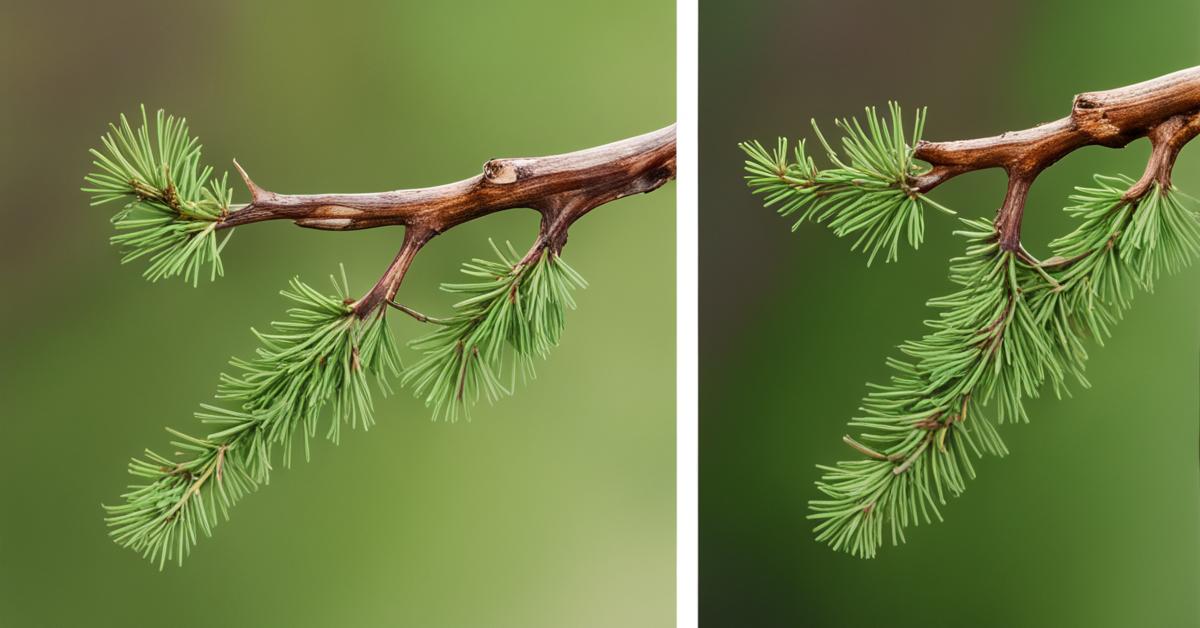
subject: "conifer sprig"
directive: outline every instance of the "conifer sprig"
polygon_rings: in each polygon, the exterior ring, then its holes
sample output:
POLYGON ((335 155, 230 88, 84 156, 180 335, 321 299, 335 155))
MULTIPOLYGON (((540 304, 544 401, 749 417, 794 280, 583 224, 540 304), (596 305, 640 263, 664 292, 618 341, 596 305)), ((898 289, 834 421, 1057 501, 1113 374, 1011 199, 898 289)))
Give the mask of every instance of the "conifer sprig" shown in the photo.
POLYGON ((274 334, 252 330, 261 343, 253 359, 235 359, 230 362, 239 372, 221 375, 217 398, 238 401, 242 408, 264 424, 273 440, 284 445, 284 461, 290 460, 292 439, 297 427, 303 427, 306 460, 309 454, 309 440, 316 436, 319 418, 326 404, 330 404, 332 416, 325 435, 336 444, 343 422, 367 430, 373 423, 373 403, 366 373, 375 374, 380 390, 386 394, 392 391, 386 377, 400 375, 400 359, 381 307, 361 321, 350 306, 351 300, 344 272, 341 285, 334 281, 336 295, 326 296, 295 278, 282 294, 299 305, 288 310, 289 320, 272 323, 274 334))
POLYGON ((1087 386, 1083 373, 1088 339, 1102 343, 1131 301, 1133 288, 1150 289, 1161 272, 1174 272, 1190 264, 1200 252, 1200 219, 1180 203, 1179 194, 1156 185, 1139 199, 1123 198, 1133 181, 1124 177, 1095 177, 1099 187, 1078 189, 1066 211, 1081 222, 1072 232, 1050 244, 1057 256, 1042 262, 998 247, 995 227, 989 220, 967 220, 968 254, 953 261, 951 279, 961 288, 952 295, 930 301, 930 305, 943 310, 924 338, 901 345, 906 360, 888 360, 895 373, 888 384, 873 386, 851 426, 865 430, 858 441, 847 436, 845 441, 867 458, 826 465, 818 487, 826 498, 810 501, 817 539, 859 557, 872 558, 886 539, 902 543, 906 527, 941 519, 940 507, 965 490, 965 481, 976 474, 970 457, 1008 453, 992 422, 1028 421, 1023 400, 1036 396, 1047 379, 1057 394, 1065 393, 1067 374, 1087 386))
POLYGON ((1136 289, 1152 292, 1156 280, 1164 273, 1176 273, 1190 265, 1200 250, 1200 223, 1195 212, 1183 205, 1183 193, 1154 184, 1138 199, 1125 199, 1125 193, 1134 182, 1126 176, 1111 177, 1096 175, 1094 187, 1077 187, 1065 212, 1080 220, 1075 229, 1050 243, 1054 256, 1042 263, 1059 288, 1034 292, 1030 300, 1064 365, 1082 386, 1089 386, 1083 371, 1087 355, 1086 342, 1090 340, 1102 346, 1131 303, 1136 289))
POLYGON ((215 404, 204 404, 196 415, 212 432, 200 437, 173 431, 174 456, 148 452, 128 467, 138 479, 118 505, 105 507, 112 538, 160 563, 181 559, 235 502, 268 479, 273 463, 290 464, 297 433, 302 434, 306 459, 319 428, 336 443, 344 423, 365 429, 373 423, 374 404, 367 377, 375 375, 384 394, 389 391, 388 376, 400 376, 400 363, 384 314, 389 304, 438 329, 413 343, 423 357, 401 380, 432 408, 435 418, 457 419, 481 396, 493 400, 514 390, 517 377, 532 378, 534 356, 546 357, 562 333, 566 309, 575 307, 572 291, 586 284, 558 255, 574 222, 596 208, 629 195, 652 192, 675 178, 675 125, 591 148, 540 157, 489 159, 478 174, 451 184, 368 193, 334 194, 281 194, 260 188, 239 165, 250 201, 233 209, 227 178, 213 179, 211 169, 201 165, 201 148, 183 120, 157 112, 153 130, 143 107, 139 127, 123 116, 92 152, 95 168, 84 180, 93 205, 121 201, 112 219, 118 233, 111 240, 124 249, 124 262, 147 259, 147 279, 181 276, 195 285, 207 264, 211 279, 222 273, 220 230, 281 219, 306 228, 340 231, 402 225, 405 237, 396 257, 368 292, 355 301, 348 293, 344 276, 330 297, 295 279, 283 294, 295 304, 285 320, 256 335, 260 345, 253 357, 232 360, 233 371, 221 375, 215 404), (443 287, 463 297, 450 319, 429 318, 393 301, 415 256, 432 238, 466 222, 518 207, 533 208, 542 215, 536 248, 525 258, 497 252, 498 261, 474 260, 464 268, 476 281, 443 287), (512 370, 504 384, 501 369, 511 357, 512 370))
POLYGON ((125 203, 111 218, 117 232, 110 241, 123 250, 122 264, 146 257, 149 263, 143 275, 151 281, 178 276, 196 285, 205 265, 209 266, 210 280, 223 274, 220 254, 232 231, 218 242, 217 224, 228 212, 232 197, 226 176, 213 179, 211 167, 201 165, 201 144, 189 134, 186 120, 165 115, 161 109, 156 114, 152 138, 144 105, 141 109, 141 125, 134 129, 122 113, 119 124, 110 124, 110 131, 100 139, 104 150, 91 149, 96 170, 85 177, 93 206, 116 201, 125 203))
POLYGON ((867 430, 854 445, 869 458, 820 467, 825 473, 817 486, 828 498, 810 501, 818 539, 860 557, 873 557, 884 539, 885 523, 893 543, 904 539, 904 527, 941 518, 940 509, 947 495, 957 495, 965 489, 965 479, 975 476, 969 455, 1002 455, 1007 451, 991 423, 981 412, 994 399, 997 413, 1020 416, 1022 396, 1036 393, 1036 383, 1045 375, 1044 356, 1048 352, 1019 287, 1028 273, 1013 253, 999 250, 989 220, 970 220, 963 234, 969 238, 968 253, 952 263, 952 280, 960 289, 948 296, 930 301, 930 306, 943 310, 937 319, 926 323, 932 330, 921 339, 901 345, 905 358, 887 360, 895 373, 887 384, 873 385, 851 426, 867 430))
MULTIPOLYGON (((367 375, 375 375, 381 392, 390 393, 388 378, 401 375, 400 361, 382 306, 361 320, 353 308, 344 274, 328 296, 295 278, 282 294, 296 305, 287 311, 288 319, 272 323, 272 332, 254 332, 260 343, 253 359, 233 359, 234 374, 222 374, 216 395, 223 405, 204 404, 196 416, 213 431, 200 438, 172 430, 175 459, 147 450, 144 457, 130 462, 130 473, 142 480, 123 495, 124 503, 106 508, 111 537, 163 566, 167 560, 182 562, 202 534, 206 537, 239 499, 269 481, 270 471, 279 459, 289 467, 297 432, 302 436, 306 460, 326 407, 330 410, 325 436, 336 443, 343 423, 366 429, 373 424, 373 403, 367 375)), ((401 377, 433 411, 434 419, 463 417, 481 396, 492 402, 513 392, 517 378, 533 378, 535 357, 546 358, 561 336, 567 309, 576 307, 572 292, 587 283, 556 254, 544 249, 524 263, 510 245, 505 253, 493 244, 497 260, 476 259, 464 264, 463 272, 478 281, 442 286, 446 291, 463 296, 451 318, 429 319, 438 329, 411 343, 424 357, 401 377), (501 375, 507 363, 511 371, 506 384, 501 375)))
POLYGON ((1003 169, 1007 179, 1006 193, 993 221, 970 220, 962 232, 970 241, 965 256, 952 261, 951 278, 958 291, 928 303, 941 311, 923 338, 900 345, 903 358, 887 361, 895 372, 886 385, 873 385, 851 425, 864 431, 858 441, 846 435, 844 442, 866 458, 829 465, 817 485, 825 497, 810 502, 818 539, 860 557, 874 556, 886 536, 902 542, 905 527, 938 518, 948 495, 959 495, 974 474, 971 457, 1006 452, 994 423, 1027 420, 1024 401, 1038 395, 1046 381, 1057 395, 1069 394, 1068 381, 1088 386, 1084 372, 1089 342, 1103 343, 1139 288, 1151 290, 1159 276, 1188 266, 1200 251, 1200 221, 1170 180, 1181 148, 1200 135, 1200 65, 1127 86, 1075 95, 1069 115, 1045 124, 989 137, 932 142, 919 139, 925 113, 919 111, 911 143, 905 143, 897 106, 892 105, 890 129, 869 109, 865 128, 856 121, 841 121, 843 160, 818 130, 817 135, 835 167, 821 171, 800 144, 789 159, 785 139, 770 153, 757 143, 744 143, 748 186, 782 214, 829 224, 839 236, 855 233, 872 256, 886 248, 893 260, 900 233, 907 232, 914 247, 921 239, 921 222, 902 202, 934 204, 924 195, 954 177, 984 169, 1003 169), (1031 188, 1041 173, 1081 147, 1099 145, 1119 149, 1137 138, 1147 138, 1152 148, 1141 178, 1096 177, 1096 187, 1078 188, 1066 212, 1080 221, 1074 230, 1050 243, 1053 257, 1040 262, 1022 246, 1022 224, 1031 188))
POLYGON ((288 320, 273 323, 275 333, 256 333, 262 344, 255 359, 232 361, 241 372, 237 375, 222 375, 217 397, 226 400, 226 405, 203 404, 196 417, 214 430, 201 438, 172 430, 175 458, 146 450, 144 458, 131 460, 128 472, 142 480, 122 496, 124 503, 105 507, 111 537, 162 566, 168 559, 181 563, 202 534, 206 537, 237 501, 269 480, 276 447, 282 447, 284 465, 289 464, 296 430, 303 434, 306 460, 324 408, 331 407, 327 437, 337 443, 343 421, 366 429, 372 422, 373 407, 366 374, 377 376, 382 390, 389 391, 385 377, 398 375, 400 362, 386 323, 384 307, 360 320, 347 304, 348 294, 344 273, 340 285, 335 281, 336 296, 327 296, 295 278, 282 294, 298 305, 288 310, 288 320))
POLYGON ((844 134, 841 145, 845 158, 830 144, 813 120, 813 128, 833 167, 821 170, 808 154, 803 140, 798 141, 790 159, 787 139, 780 137, 774 150, 769 151, 756 141, 738 144, 749 158, 745 163, 746 180, 753 193, 763 195, 765 207, 774 207, 781 216, 797 216, 793 231, 805 222, 828 222, 828 226, 838 237, 855 236, 852 249, 861 249, 868 254, 868 265, 882 252, 888 262, 898 259, 899 243, 902 237, 916 250, 924 238, 924 210, 927 205, 952 216, 953 211, 931 200, 913 186, 913 179, 927 171, 916 163, 913 154, 924 127, 925 109, 917 110, 911 136, 906 138, 900 106, 889 102, 890 122, 885 122, 872 107, 865 110, 866 129, 854 118, 837 120, 836 125, 844 134))
POLYGON ((561 336, 566 310, 576 308, 572 291, 586 287, 586 281, 557 254, 545 248, 531 261, 523 261, 510 244, 504 252, 492 242, 496 260, 475 259, 463 265, 462 272, 475 280, 467 283, 443 284, 442 290, 464 297, 454 305, 455 315, 439 321, 438 328, 428 335, 413 341, 410 346, 422 353, 422 358, 405 371, 402 382, 432 409, 434 419, 444 418, 451 421, 469 416, 470 407, 481 398, 493 402, 514 392, 518 377, 527 381, 535 376, 534 357, 546 358, 561 336), (506 364, 510 371, 507 383, 503 374, 506 364))

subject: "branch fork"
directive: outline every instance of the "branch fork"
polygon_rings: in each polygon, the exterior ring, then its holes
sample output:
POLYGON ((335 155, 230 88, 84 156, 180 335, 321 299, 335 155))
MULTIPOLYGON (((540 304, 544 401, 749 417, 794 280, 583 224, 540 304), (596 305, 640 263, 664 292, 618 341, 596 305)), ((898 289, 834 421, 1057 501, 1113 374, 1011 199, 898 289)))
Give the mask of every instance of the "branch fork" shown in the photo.
POLYGON ((490 159, 477 176, 441 186, 361 194, 277 194, 257 185, 238 162, 233 162, 251 195, 251 202, 232 211, 217 224, 218 230, 264 221, 285 219, 307 228, 342 231, 402 225, 406 232, 399 252, 374 287, 350 307, 362 319, 385 303, 393 302, 401 282, 417 253, 430 239, 458 225, 506 209, 528 207, 542 215, 538 237, 520 263, 532 262, 546 248, 558 254, 566 244, 568 231, 573 223, 596 207, 633 194, 651 192, 675 177, 676 128, 672 125, 653 132, 585 150, 544 157, 490 159))
POLYGON ((1153 148, 1143 176, 1126 194, 1127 199, 1141 198, 1154 182, 1169 189, 1171 170, 1180 149, 1200 132, 1200 65, 1143 82, 1110 90, 1080 94, 1075 97, 1070 116, 1034 127, 986 138, 941 142, 920 141, 913 156, 931 164, 931 170, 909 181, 912 187, 924 194, 959 174, 987 168, 1002 168, 1009 174, 1006 194, 995 221, 1000 246, 1005 250, 1021 251, 1021 225, 1030 187, 1041 172, 1071 152, 1090 145, 1120 148, 1139 138, 1149 137, 1153 148))

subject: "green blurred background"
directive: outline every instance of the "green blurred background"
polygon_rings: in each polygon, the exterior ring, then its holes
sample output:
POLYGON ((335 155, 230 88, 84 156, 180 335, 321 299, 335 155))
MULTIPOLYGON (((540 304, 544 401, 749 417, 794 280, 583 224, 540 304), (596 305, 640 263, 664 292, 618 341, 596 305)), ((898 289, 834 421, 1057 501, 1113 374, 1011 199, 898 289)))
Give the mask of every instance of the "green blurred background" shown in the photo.
MULTIPOLYGON (((114 207, 89 209, 81 187, 91 148, 109 121, 143 103, 187 116, 209 162, 223 170, 235 156, 264 187, 283 192, 372 191, 437 184, 471 176, 491 157, 541 155, 587 147, 663 127, 675 120, 674 3, 633 0, 585 3, 524 0, 518 3, 340 2, 6 3, 0 25, 0 138, 2 327, 5 331, 0 383, 5 425, 0 471, 0 626, 664 626, 674 618, 674 186, 606 206, 577 224, 564 256, 592 282, 569 321, 562 345, 532 385, 494 407, 478 407, 473 422, 434 423, 406 391, 377 406, 377 428, 315 447, 313 462, 273 474, 271 486, 246 499, 181 568, 157 569, 107 540, 100 504, 115 501, 127 481, 124 462, 145 447, 166 448, 165 426, 194 426, 191 412, 210 397, 229 357, 253 350, 250 328, 280 317, 287 304, 277 293, 294 274, 320 285, 344 261, 355 290, 365 291, 392 259, 403 232, 398 228, 339 234, 304 230, 280 221, 239 229, 226 250, 226 278, 194 289, 175 280, 152 286, 140 278, 141 265, 119 267, 107 219, 114 207)), ((452 300, 435 286, 457 278, 460 261, 489 253, 489 236, 525 247, 537 231, 537 214, 514 210, 457 228, 423 250, 401 292, 403 301, 423 311, 446 312, 452 300)), ((394 316, 398 339, 422 334, 417 323, 394 316)))
MULTIPOLYGON (((1200 626, 1200 491, 1198 487, 1198 269, 1162 281, 1155 295, 1142 295, 1107 346, 1095 351, 1088 368, 1093 387, 1061 402, 1051 394, 1028 405, 1032 423, 1001 429, 1013 454, 982 461, 967 493, 945 508, 946 523, 914 529, 907 544, 866 563, 813 542, 805 503, 815 495, 816 466, 854 455, 840 440, 868 382, 885 378, 884 358, 899 343, 922 332, 926 299, 948 292, 947 261, 964 247, 952 221, 935 212, 927 216, 927 243, 919 252, 903 251, 900 263, 867 268, 865 257, 818 225, 805 225, 798 233, 747 193, 741 178, 740 139, 809 136, 809 117, 825 122, 895 98, 909 107, 928 105, 927 139, 951 139, 989 135, 1064 116, 1077 92, 1120 86, 1197 64, 1200 9, 1193 0, 1063 2, 828 2, 760 1, 701 4, 701 612, 704 626, 1096 626, 1200 626)), ((1060 210, 1074 185, 1087 184, 1092 173, 1140 174, 1149 145, 1143 140, 1122 151, 1094 147, 1073 154, 1038 178, 1026 217, 1026 240, 1035 254, 1070 224, 1060 210)), ((933 197, 967 215, 990 215, 1003 198, 1003 173, 985 172, 960 177, 937 191, 933 197)), ((1200 145, 1186 151, 1177 166, 1177 184, 1200 194, 1200 145)))

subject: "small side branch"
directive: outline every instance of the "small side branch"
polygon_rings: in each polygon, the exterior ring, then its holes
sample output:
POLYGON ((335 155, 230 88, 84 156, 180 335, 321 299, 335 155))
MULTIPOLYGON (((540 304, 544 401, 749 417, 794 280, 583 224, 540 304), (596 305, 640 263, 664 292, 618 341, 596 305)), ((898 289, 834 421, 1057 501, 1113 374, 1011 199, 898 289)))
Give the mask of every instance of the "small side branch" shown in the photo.
POLYGON ((1124 195, 1125 200, 1135 200, 1144 195, 1155 182, 1164 189, 1170 189, 1172 171, 1179 153, 1184 145, 1200 133, 1200 112, 1189 114, 1174 116, 1153 127, 1148 134, 1152 147, 1151 155, 1142 176, 1124 195))
POLYGON ((1030 189, 1038 173, 1010 172, 1005 198, 1001 207, 998 211, 995 223, 1001 248, 1005 250, 1019 252, 1023 251, 1020 240, 1021 226, 1025 207, 1030 189))
POLYGON ((435 235, 432 231, 419 227, 410 227, 406 229, 403 243, 398 253, 383 275, 366 295, 352 304, 352 309, 359 318, 364 318, 383 304, 392 302, 406 273, 417 253, 435 235))
POLYGON ((916 192, 923 194, 928 192, 950 179, 973 169, 969 167, 960 165, 955 165, 935 164, 929 171, 911 179, 909 183, 911 189, 916 192))

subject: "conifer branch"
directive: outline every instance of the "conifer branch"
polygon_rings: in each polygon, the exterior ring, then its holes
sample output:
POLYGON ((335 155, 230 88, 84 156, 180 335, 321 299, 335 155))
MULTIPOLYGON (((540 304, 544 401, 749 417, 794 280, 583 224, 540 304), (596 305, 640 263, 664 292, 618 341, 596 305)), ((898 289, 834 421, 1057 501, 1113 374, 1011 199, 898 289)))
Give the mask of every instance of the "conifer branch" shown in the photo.
POLYGON ((145 450, 145 458, 131 460, 128 471, 140 481, 122 495, 122 503, 105 506, 111 537, 161 565, 170 560, 182 562, 202 534, 208 535, 239 499, 267 483, 277 456, 289 465, 297 434, 302 436, 306 460, 323 414, 329 416, 325 437, 338 443, 342 424, 367 429, 375 419, 368 374, 384 394, 390 392, 389 378, 397 377, 431 408, 434 419, 463 417, 480 397, 493 401, 514 391, 517 378, 533 379, 535 357, 546 358, 561 336, 567 310, 576 306, 571 293, 587 284, 561 257, 571 225, 594 208, 631 194, 654 191, 675 176, 675 126, 595 148, 549 157, 490 160, 479 176, 439 187, 368 194, 283 195, 262 189, 234 162, 250 194, 250 203, 234 208, 227 180, 211 178, 211 168, 200 166, 200 147, 183 120, 157 112, 153 132, 143 107, 141 126, 135 129, 124 116, 101 140, 105 151, 92 150, 97 171, 85 177, 94 204, 125 202, 112 219, 118 234, 111 240, 126 250, 123 262, 147 257, 149 280, 180 275, 195 285, 205 264, 212 279, 223 272, 220 255, 229 235, 218 241, 219 232, 263 221, 287 219, 305 227, 334 231, 403 225, 404 241, 389 267, 361 298, 352 299, 344 271, 331 296, 295 279, 283 294, 296 305, 268 332, 254 332, 261 344, 252 358, 231 360, 235 373, 221 375, 214 404, 202 404, 196 415, 209 432, 199 437, 172 430, 175 458, 145 450), (525 255, 493 246, 498 259, 469 261, 463 268, 472 283, 442 285, 443 290, 463 296, 450 318, 430 318, 396 302, 396 295, 417 254, 433 237, 465 222, 518 206, 541 212, 539 231, 525 255), (413 367, 404 370, 385 318, 390 307, 435 325, 435 331, 409 344, 423 355, 413 367), (501 374, 510 368, 507 385, 501 374))
MULTIPOLYGON (((854 125, 844 147, 853 155, 863 142, 896 164, 921 160, 929 166, 908 165, 892 180, 869 174, 863 178, 890 186, 923 203, 933 204, 925 195, 953 177, 984 168, 1002 168, 1009 174, 1004 201, 993 219, 963 219, 966 254, 950 262, 954 293, 928 302, 941 312, 922 339, 901 344, 902 359, 887 360, 894 373, 886 384, 872 386, 851 426, 864 430, 859 439, 842 439, 862 458, 819 467, 824 473, 817 485, 824 498, 810 501, 817 539, 860 557, 873 557, 886 538, 902 543, 907 527, 941 519, 940 507, 965 490, 965 480, 975 476, 972 457, 1007 454, 995 424, 1028 420, 1023 403, 1049 383, 1057 396, 1067 393, 1069 379, 1087 387, 1084 371, 1089 340, 1102 344, 1131 302, 1135 288, 1150 291, 1160 274, 1179 271, 1200 256, 1200 217, 1171 183, 1171 172, 1181 148, 1200 133, 1200 66, 1127 87, 1076 96, 1070 117, 1032 128, 983 139, 942 142, 915 139, 906 146, 875 123, 865 135, 854 125), (1091 144, 1119 148, 1141 137, 1149 137, 1153 150, 1140 179, 1096 176, 1094 187, 1078 187, 1065 211, 1079 222, 1073 231, 1049 243, 1054 256, 1039 262, 1021 243, 1020 230, 1029 190, 1040 172, 1074 150, 1091 144)), ((824 173, 864 168, 862 157, 848 167, 825 145, 836 168, 823 172, 798 149, 792 162, 782 141, 772 154, 756 143, 744 144, 748 185, 784 214, 806 207, 805 217, 837 216, 830 226, 841 236, 845 225, 889 224, 912 215, 874 197, 867 186, 835 187, 824 173), (821 206, 837 194, 838 203, 821 206)), ((873 234, 894 251, 896 231, 873 234)))

